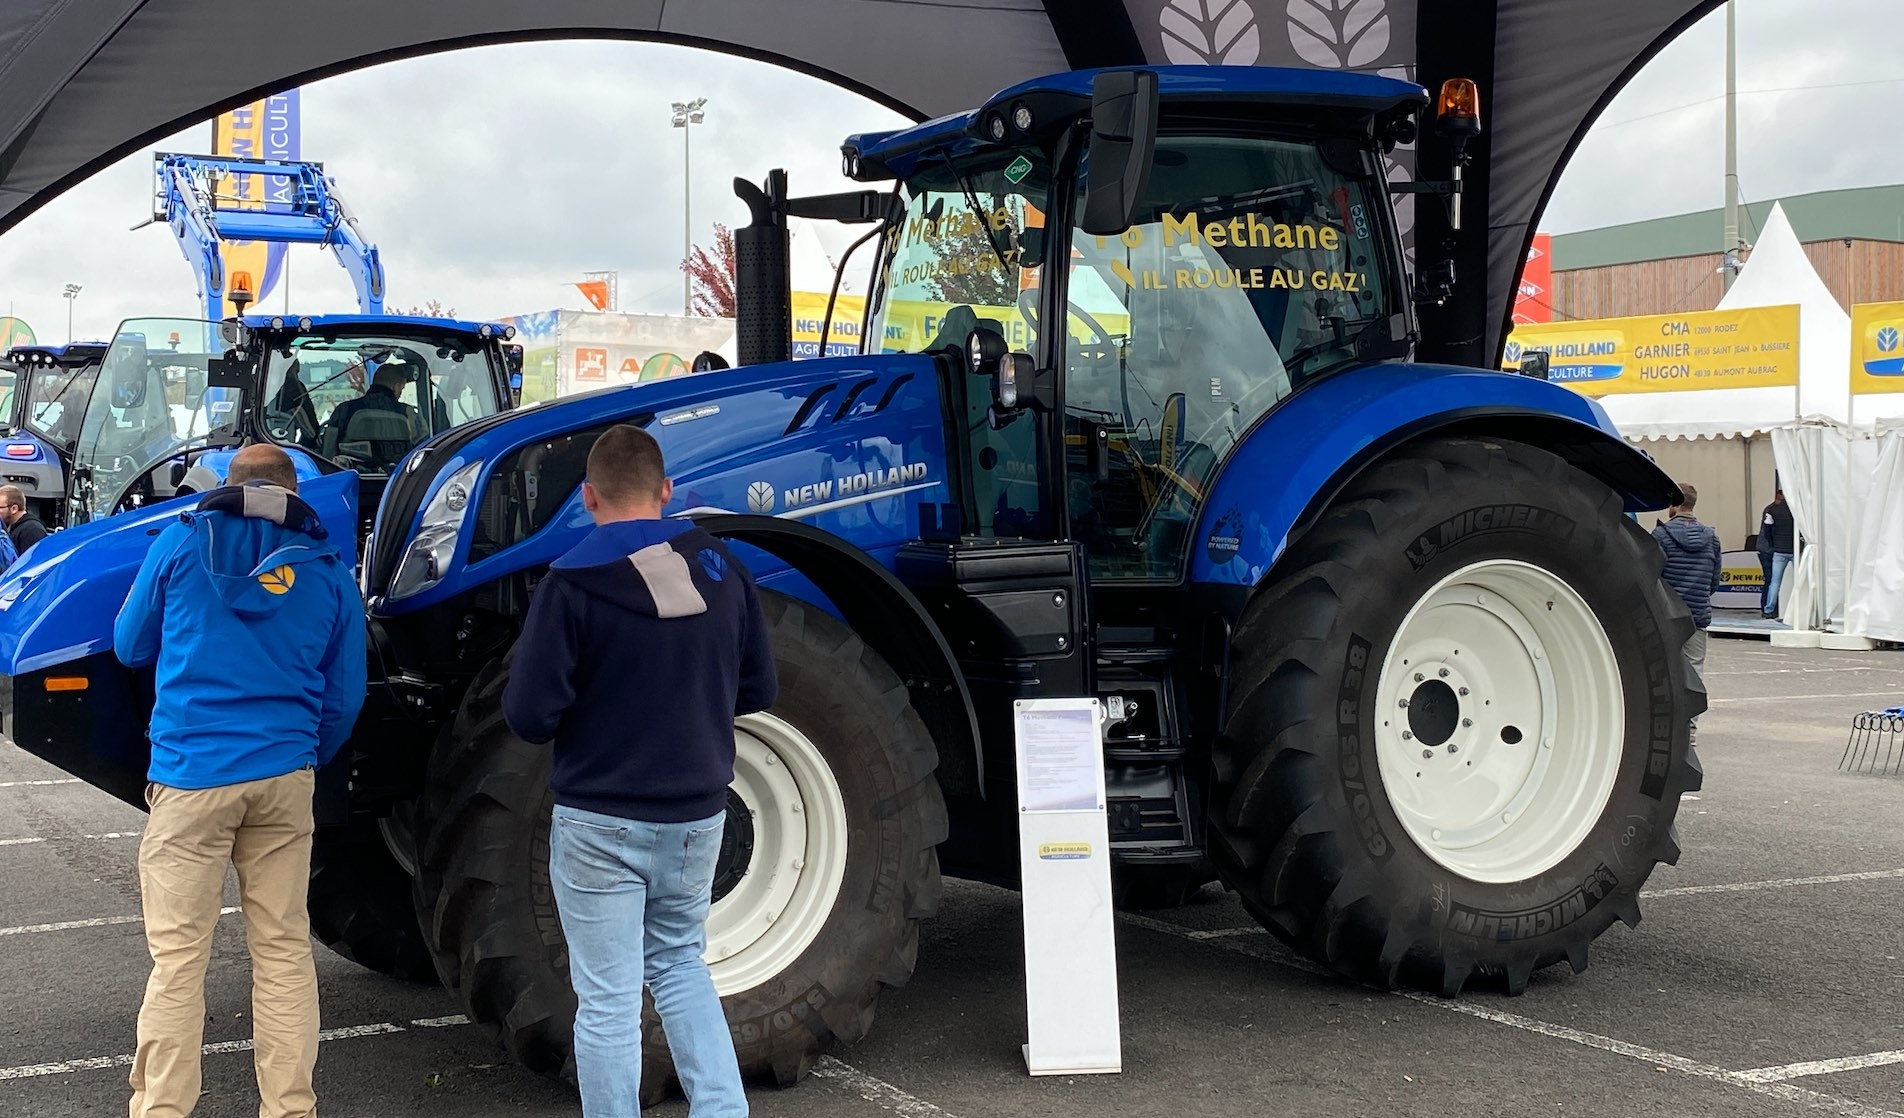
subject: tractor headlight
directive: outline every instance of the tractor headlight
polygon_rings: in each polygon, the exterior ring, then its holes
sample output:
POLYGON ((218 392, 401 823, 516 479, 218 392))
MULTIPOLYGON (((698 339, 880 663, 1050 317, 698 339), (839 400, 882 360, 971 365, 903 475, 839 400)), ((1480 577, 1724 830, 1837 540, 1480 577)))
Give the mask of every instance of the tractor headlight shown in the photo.
POLYGON ((439 583, 455 558, 457 540, 482 470, 482 461, 476 461, 458 470, 447 479, 425 508, 419 529, 399 563, 387 598, 394 601, 416 594, 439 583))

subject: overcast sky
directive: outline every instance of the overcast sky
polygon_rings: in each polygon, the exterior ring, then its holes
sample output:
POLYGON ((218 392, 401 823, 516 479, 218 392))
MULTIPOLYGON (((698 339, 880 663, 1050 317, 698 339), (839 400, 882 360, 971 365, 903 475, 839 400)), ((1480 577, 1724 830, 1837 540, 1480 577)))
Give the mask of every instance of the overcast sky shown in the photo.
MULTIPOLYGON (((706 96, 707 120, 692 130, 694 239, 706 241, 714 221, 745 221, 730 180, 786 166, 800 194, 845 189, 836 152, 846 133, 899 125, 902 118, 851 93, 769 65, 685 48, 631 43, 577 42, 497 46, 396 63, 310 85, 303 92, 303 157, 323 161, 384 258, 393 308, 437 299, 467 318, 587 305, 572 283, 590 269, 619 270, 622 310, 678 313, 681 302, 683 134, 669 125, 669 102, 706 96)), ((1896 19, 1897 0, 1738 0, 1741 176, 1743 195, 1753 201, 1825 189, 1904 182, 1904 148, 1889 133, 1904 111, 1904 22, 1896 19)), ((151 157, 142 152, 103 172, 0 237, 0 312, 21 315, 48 341, 66 337, 64 283, 84 286, 73 308, 75 335, 103 338, 126 316, 195 314, 194 273, 163 226, 127 231, 151 209, 151 157)), ((1716 206, 1722 202, 1724 16, 1719 12, 1667 48, 1610 107, 1564 177, 1542 227, 1559 233, 1716 206)), ((301 314, 355 309, 349 278, 323 250, 297 247, 292 254, 290 306, 301 314)), ((826 249, 837 251, 853 234, 812 230, 796 235, 796 283, 811 288, 826 283, 826 249)), ((162 142, 155 150, 209 151, 207 124, 162 142)))

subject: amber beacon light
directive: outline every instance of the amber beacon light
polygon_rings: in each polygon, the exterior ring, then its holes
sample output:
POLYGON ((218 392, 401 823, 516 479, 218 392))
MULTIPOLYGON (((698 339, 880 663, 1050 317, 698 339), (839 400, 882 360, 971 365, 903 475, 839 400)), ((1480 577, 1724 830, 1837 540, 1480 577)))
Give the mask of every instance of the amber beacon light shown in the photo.
POLYGON ((1448 135, 1472 137, 1481 133, 1481 112, 1478 86, 1472 79, 1452 78, 1443 83, 1437 103, 1437 121, 1441 131, 1448 135))

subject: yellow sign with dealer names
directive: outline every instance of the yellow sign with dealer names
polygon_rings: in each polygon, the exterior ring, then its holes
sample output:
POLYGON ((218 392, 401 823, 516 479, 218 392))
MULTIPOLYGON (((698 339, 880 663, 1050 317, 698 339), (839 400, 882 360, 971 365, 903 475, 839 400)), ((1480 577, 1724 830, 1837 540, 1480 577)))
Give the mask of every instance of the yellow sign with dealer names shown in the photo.
POLYGON ((1799 307, 1788 305, 1690 313, 1516 325, 1503 350, 1503 368, 1516 369, 1529 352, 1549 354, 1549 379, 1592 397, 1613 394, 1797 386, 1799 307))

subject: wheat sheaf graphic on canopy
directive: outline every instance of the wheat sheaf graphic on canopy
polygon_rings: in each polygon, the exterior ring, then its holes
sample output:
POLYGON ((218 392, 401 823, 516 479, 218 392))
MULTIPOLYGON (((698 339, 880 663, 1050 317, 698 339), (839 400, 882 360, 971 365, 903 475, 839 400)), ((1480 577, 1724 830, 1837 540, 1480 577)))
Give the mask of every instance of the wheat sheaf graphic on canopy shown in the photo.
POLYGON ((1317 68, 1352 69, 1373 65, 1388 53, 1393 31, 1386 0, 1287 0, 1289 41, 1299 57, 1317 68))
POLYGON ((1261 53, 1261 37, 1255 10, 1247 0, 1169 0, 1159 14, 1164 53, 1169 62, 1180 64, 1254 65, 1261 53))

